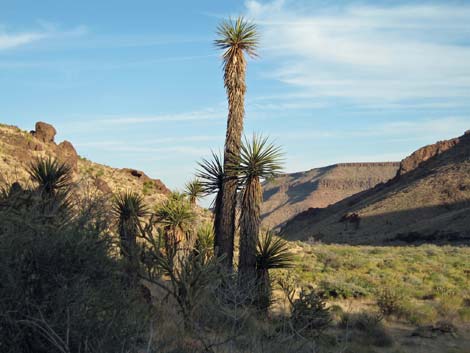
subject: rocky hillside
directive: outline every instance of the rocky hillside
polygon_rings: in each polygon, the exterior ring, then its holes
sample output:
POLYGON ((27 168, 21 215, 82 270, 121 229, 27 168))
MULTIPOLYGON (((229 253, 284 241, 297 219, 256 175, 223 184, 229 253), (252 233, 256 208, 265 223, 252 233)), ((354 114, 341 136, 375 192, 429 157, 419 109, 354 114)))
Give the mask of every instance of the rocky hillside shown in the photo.
POLYGON ((141 171, 130 169, 118 169, 93 162, 79 156, 71 143, 66 141, 55 143, 56 130, 53 126, 43 122, 38 122, 35 126, 35 130, 28 132, 12 126, 0 125, 0 184, 10 183, 17 181, 27 184, 29 179, 26 169, 35 158, 43 156, 52 156, 70 165, 73 171, 74 181, 83 191, 105 194, 127 190, 133 190, 141 193, 150 206, 165 199, 170 191, 160 180, 151 178, 141 171))
POLYGON ((284 236, 290 239, 312 239, 328 242, 359 244, 380 244, 432 242, 443 243, 451 242, 462 243, 470 243, 470 132, 466 132, 463 136, 424 147, 418 150, 402 161, 396 176, 389 182, 352 196, 324 209, 309 209, 290 220, 282 229, 284 236))
POLYGON ((386 182, 395 176, 400 165, 398 162, 385 162, 383 163, 343 163, 296 173, 286 174, 268 182, 263 185, 264 201, 262 209, 263 225, 268 228, 276 228, 294 216, 310 208, 324 208, 354 194, 371 188, 380 183, 386 182))

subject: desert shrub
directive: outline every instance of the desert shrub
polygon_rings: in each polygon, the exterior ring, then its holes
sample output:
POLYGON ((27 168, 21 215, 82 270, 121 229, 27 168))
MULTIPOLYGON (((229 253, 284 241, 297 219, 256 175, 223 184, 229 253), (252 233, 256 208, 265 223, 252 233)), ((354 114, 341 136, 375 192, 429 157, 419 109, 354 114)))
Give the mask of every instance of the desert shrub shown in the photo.
POLYGON ((393 340, 386 330, 382 323, 383 316, 379 313, 370 313, 363 312, 359 313, 343 313, 339 326, 344 329, 350 329, 359 331, 365 334, 360 338, 371 344, 382 347, 390 346, 393 344, 393 340))
POLYGON ((323 332, 331 323, 331 316, 329 310, 326 306, 326 301, 312 289, 302 288, 299 294, 299 297, 293 301, 291 317, 294 329, 305 336, 317 336, 323 332))
POLYGON ((385 287, 378 292, 377 297, 377 304, 381 313, 385 316, 389 316, 393 315, 400 316, 403 310, 403 296, 399 289, 393 289, 389 287, 385 287))
POLYGON ((419 304, 409 301, 404 303, 401 309, 401 317, 410 323, 414 325, 422 325, 431 324, 437 321, 438 317, 438 313, 434 305, 419 304))
POLYGON ((75 210, 78 216, 65 224, 45 221, 54 216, 49 213, 45 215, 35 207, 17 208, 11 209, 5 205, 13 201, 3 199, 0 209, 0 290, 1 294, 0 309, 0 351, 15 353, 58 352, 71 352, 98 353, 127 351, 142 343, 144 329, 147 325, 148 310, 141 301, 139 295, 125 285, 122 274, 121 261, 109 255, 113 252, 113 245, 106 231, 107 225, 100 220, 100 216, 91 214, 87 211, 75 210))
POLYGON ((325 297, 330 298, 344 298, 342 299, 351 298, 357 298, 366 296, 369 294, 366 289, 352 283, 348 283, 344 281, 336 280, 323 280, 318 284, 319 290, 319 294, 325 297))

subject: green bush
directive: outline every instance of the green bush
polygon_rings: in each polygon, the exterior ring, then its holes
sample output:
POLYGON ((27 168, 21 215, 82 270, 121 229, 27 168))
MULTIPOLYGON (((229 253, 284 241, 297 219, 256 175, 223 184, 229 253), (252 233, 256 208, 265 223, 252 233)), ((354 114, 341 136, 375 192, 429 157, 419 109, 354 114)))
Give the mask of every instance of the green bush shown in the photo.
POLYGON ((332 320, 329 310, 326 306, 326 302, 316 292, 311 289, 302 288, 297 299, 292 302, 292 313, 291 317, 294 328, 303 335, 310 336, 317 336, 323 332, 330 324, 332 320))
POLYGON ((385 316, 389 316, 393 315, 400 316, 403 310, 403 296, 400 292, 400 290, 393 289, 388 287, 386 287, 379 291, 377 298, 377 304, 381 313, 385 316))
POLYGON ((131 350, 141 343, 143 329, 147 330, 148 326, 146 319, 148 310, 141 301, 134 289, 128 288, 123 280, 121 262, 110 256, 113 249, 110 238, 106 233, 107 225, 100 222, 100 215, 74 210, 76 215, 72 221, 58 224, 50 221, 51 214, 44 214, 32 204, 24 208, 8 206, 15 201, 11 197, 0 201, 0 351, 14 353, 58 352, 111 353, 131 350))
POLYGON ((319 290, 319 294, 327 298, 338 298, 342 299, 351 298, 358 298, 367 296, 368 294, 367 290, 357 285, 338 280, 323 280, 318 284, 319 290))

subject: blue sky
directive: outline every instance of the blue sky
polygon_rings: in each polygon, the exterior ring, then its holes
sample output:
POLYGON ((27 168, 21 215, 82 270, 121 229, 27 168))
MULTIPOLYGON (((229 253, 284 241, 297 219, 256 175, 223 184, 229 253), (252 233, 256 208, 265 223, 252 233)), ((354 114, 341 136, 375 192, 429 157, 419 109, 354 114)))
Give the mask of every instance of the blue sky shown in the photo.
POLYGON ((134 167, 160 179, 173 188, 181 188, 194 172, 197 161, 223 146, 227 111, 219 51, 214 48, 215 28, 222 18, 242 14, 256 22, 262 39, 259 58, 248 62, 246 133, 261 132, 276 139, 286 153, 285 171, 298 171, 345 161, 382 161, 399 160, 423 145, 462 134, 470 125, 470 1, 245 1, 118 1, 114 0, 48 1, 0 0, 0 121, 30 130, 39 119, 54 124, 58 131, 57 141, 70 140, 82 156, 116 167, 134 167))

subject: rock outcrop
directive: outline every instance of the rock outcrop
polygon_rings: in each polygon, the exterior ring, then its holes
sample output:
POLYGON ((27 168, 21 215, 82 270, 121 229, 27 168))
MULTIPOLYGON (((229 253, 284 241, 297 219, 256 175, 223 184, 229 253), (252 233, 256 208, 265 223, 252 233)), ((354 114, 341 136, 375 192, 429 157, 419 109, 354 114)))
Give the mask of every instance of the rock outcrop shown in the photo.
POLYGON ((152 179, 143 172, 133 169, 117 169, 96 163, 80 157, 71 142, 67 141, 55 144, 56 129, 51 125, 44 122, 36 122, 35 130, 28 133, 16 127, 0 124, 0 181, 7 183, 17 180, 24 184, 28 183, 29 177, 26 170, 33 160, 38 157, 50 156, 70 165, 73 171, 73 178, 77 188, 89 193, 89 187, 96 189, 100 193, 107 195, 117 192, 132 190, 142 194, 145 200, 151 206, 164 200, 171 191, 158 179, 152 179))
POLYGON ((35 130, 31 132, 34 137, 45 143, 54 143, 54 139, 56 134, 56 129, 51 125, 47 123, 43 122, 37 122, 35 125, 35 130))
POLYGON ((61 142, 57 147, 57 151, 58 159, 64 163, 68 164, 74 171, 76 171, 78 166, 78 160, 79 158, 77 153, 74 147, 70 142, 65 140, 65 141, 61 142))

